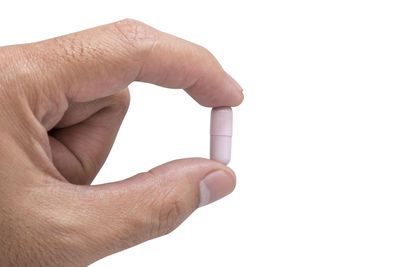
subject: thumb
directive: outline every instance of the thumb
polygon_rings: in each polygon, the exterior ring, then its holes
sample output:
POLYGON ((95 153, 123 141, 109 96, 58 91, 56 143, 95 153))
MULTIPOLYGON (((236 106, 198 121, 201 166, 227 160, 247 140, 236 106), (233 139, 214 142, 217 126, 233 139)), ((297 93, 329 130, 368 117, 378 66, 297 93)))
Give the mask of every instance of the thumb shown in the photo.
POLYGON ((119 182, 94 186, 84 187, 84 190, 79 190, 79 201, 83 201, 82 205, 88 207, 84 211, 84 215, 78 210, 76 214, 81 214, 80 218, 77 218, 81 225, 86 230, 80 243, 85 246, 84 251, 91 253, 95 260, 153 238, 161 236, 172 231, 180 224, 196 209, 219 199, 232 192, 235 186, 235 176, 231 169, 215 161, 197 158, 172 161, 157 167, 149 171, 119 182))

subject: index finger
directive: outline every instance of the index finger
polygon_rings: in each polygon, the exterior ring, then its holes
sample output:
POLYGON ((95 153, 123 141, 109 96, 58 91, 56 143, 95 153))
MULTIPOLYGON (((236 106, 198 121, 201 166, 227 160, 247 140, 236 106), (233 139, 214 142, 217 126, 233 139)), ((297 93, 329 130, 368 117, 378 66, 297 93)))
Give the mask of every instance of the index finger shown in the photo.
POLYGON ((58 85, 59 89, 64 91, 68 99, 79 102, 92 100, 113 94, 125 88, 134 81, 142 81, 170 88, 182 88, 200 104, 206 106, 235 106, 240 104, 243 99, 242 89, 224 70, 212 54, 205 48, 157 30, 138 21, 128 19, 114 23, 63 36, 29 45, 30 49, 30 55, 34 57, 35 64, 40 64, 41 68, 36 68, 42 72, 45 67, 46 78, 54 80, 58 85))

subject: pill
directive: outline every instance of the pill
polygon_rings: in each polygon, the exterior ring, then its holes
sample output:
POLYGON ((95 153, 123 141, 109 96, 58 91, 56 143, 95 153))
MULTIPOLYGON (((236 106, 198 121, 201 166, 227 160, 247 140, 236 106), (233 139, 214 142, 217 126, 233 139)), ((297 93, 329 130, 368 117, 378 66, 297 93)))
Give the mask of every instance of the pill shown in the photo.
POLYGON ((226 165, 228 164, 231 158, 231 148, 232 130, 233 116, 231 107, 217 107, 212 109, 211 114, 210 139, 210 159, 218 161, 226 165))

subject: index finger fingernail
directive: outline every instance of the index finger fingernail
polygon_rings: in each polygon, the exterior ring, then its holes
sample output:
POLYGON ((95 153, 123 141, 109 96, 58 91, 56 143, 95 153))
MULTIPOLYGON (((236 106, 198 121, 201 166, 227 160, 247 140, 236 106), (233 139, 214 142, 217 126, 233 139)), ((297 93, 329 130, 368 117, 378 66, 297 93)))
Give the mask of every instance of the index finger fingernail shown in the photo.
POLYGON ((227 75, 229 78, 231 83, 234 87, 236 89, 241 92, 243 92, 243 89, 239 84, 231 75, 227 73, 227 75))

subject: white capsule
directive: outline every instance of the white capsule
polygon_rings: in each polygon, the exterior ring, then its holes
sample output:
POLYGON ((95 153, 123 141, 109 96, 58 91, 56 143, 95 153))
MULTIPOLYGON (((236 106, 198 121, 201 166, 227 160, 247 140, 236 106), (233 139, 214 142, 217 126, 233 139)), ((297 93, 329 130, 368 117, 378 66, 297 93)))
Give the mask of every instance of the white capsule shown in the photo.
POLYGON ((211 113, 210 142, 210 159, 218 161, 226 165, 228 164, 231 158, 231 148, 233 116, 231 107, 218 107, 212 109, 211 113))

